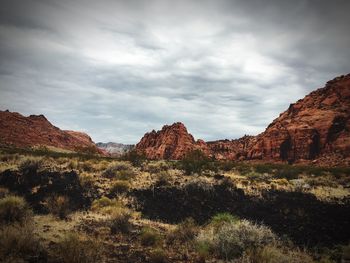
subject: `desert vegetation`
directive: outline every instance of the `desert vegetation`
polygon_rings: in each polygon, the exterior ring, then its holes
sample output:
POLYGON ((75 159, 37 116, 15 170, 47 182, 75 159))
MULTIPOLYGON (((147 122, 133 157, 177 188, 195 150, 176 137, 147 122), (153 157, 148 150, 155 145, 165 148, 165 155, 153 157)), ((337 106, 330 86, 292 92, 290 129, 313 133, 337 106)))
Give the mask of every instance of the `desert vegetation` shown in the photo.
POLYGON ((77 155, 69 153, 51 153, 47 150, 19 151, 5 149, 0 154, 0 256, 4 262, 218 262, 264 262, 269 263, 286 262, 345 262, 349 257, 349 221, 350 169, 296 165, 221 161, 217 161, 207 158, 199 152, 188 153, 182 161, 156 161, 148 160, 134 152, 119 158, 103 158, 92 155, 77 155), (311 211, 307 206, 309 202, 317 207, 311 211), (266 212, 260 214, 260 205, 266 212), (326 230, 316 230, 319 225, 326 230), (300 223, 300 228, 292 228, 300 223))

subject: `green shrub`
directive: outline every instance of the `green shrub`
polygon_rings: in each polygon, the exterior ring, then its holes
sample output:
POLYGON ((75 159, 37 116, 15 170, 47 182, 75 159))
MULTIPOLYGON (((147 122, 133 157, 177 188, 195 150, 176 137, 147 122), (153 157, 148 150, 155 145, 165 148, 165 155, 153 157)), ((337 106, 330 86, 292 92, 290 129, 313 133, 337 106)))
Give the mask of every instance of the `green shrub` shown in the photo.
POLYGON ((208 167, 210 160, 201 150, 193 150, 195 151, 188 152, 185 156, 180 162, 181 163, 181 167, 187 175, 193 174, 195 173, 200 174, 208 167))
POLYGON ((63 237, 57 245, 56 250, 56 256, 60 261, 58 262, 67 263, 92 263, 99 262, 100 258, 101 258, 102 248, 101 244, 97 241, 93 239, 88 238, 84 239, 79 235, 75 233, 69 233, 63 237))
POLYGON ((181 223, 172 231, 168 234, 167 239, 168 243, 181 242, 187 242, 192 241, 199 232, 199 228, 198 226, 192 218, 187 218, 181 223))
POLYGON ((270 245, 254 251, 247 250, 244 254, 244 259, 249 262, 264 263, 314 263, 313 259, 305 252, 301 251, 298 249, 285 248, 285 249, 270 245))
POLYGON ((67 196, 57 195, 53 195, 46 199, 46 206, 49 212, 61 219, 66 219, 68 215, 70 212, 70 202, 68 197, 67 196))
POLYGON ((32 211, 25 200, 21 197, 15 196, 8 196, 1 199, 0 200, 0 222, 6 224, 16 222, 23 223, 31 219, 33 214, 32 211))
POLYGON ((35 173, 40 169, 42 168, 43 162, 42 158, 37 158, 31 157, 29 158, 25 158, 20 162, 18 167, 20 172, 24 174, 31 174, 35 173))
POLYGON ((252 167, 250 165, 243 163, 239 163, 241 164, 237 164, 235 168, 236 171, 239 172, 240 175, 245 175, 251 172, 252 172, 252 167))
POLYGON ((110 193, 113 195, 119 195, 128 192, 130 188, 130 183, 126 181, 122 180, 116 180, 118 181, 114 181, 110 190, 110 193))
POLYGON ((151 173, 159 173, 163 171, 167 171, 169 169, 169 165, 164 161, 151 161, 153 162, 148 162, 148 163, 144 165, 143 170, 148 172, 151 173))
POLYGON ((143 227, 141 231, 140 237, 141 243, 144 246, 153 246, 160 242, 161 238, 160 234, 155 230, 149 227, 143 227))
POLYGON ((254 224, 246 220, 243 220, 238 222, 232 221, 234 222, 223 223, 218 229, 211 226, 208 227, 197 236, 197 244, 207 247, 207 250, 223 259, 229 260, 241 257, 245 251, 255 251, 262 248, 267 245, 276 243, 277 239, 276 235, 266 226, 254 224))
POLYGON ((282 168, 281 168, 276 171, 275 177, 278 178, 282 179, 283 178, 288 179, 286 180, 298 179, 299 175, 301 172, 300 168, 295 167, 291 166, 286 166, 282 168))
POLYGON ((150 253, 149 262, 152 263, 168 263, 169 261, 167 256, 164 250, 159 248, 158 248, 154 250, 150 253))
POLYGON ((146 157, 145 154, 137 152, 136 150, 132 150, 124 154, 121 158, 122 160, 129 161, 135 166, 140 166, 146 161, 146 157))
POLYGON ((241 256, 244 251, 248 250, 254 250, 265 246, 269 244, 273 244, 277 238, 273 232, 267 227, 262 225, 258 225, 250 222, 246 220, 243 220, 237 223, 233 223, 225 224, 218 230, 217 235, 215 242, 220 256, 226 259, 232 259, 241 256))
POLYGON ((112 234, 121 233, 128 233, 131 229, 131 222, 130 224, 131 213, 128 209, 122 208, 118 209, 114 209, 113 213, 111 215, 109 222, 110 229, 112 234))
POLYGON ((46 257, 46 253, 39 241, 35 236, 33 232, 33 228, 31 224, 27 224, 21 225, 15 224, 13 225, 8 225, 0 227, 0 257, 3 261, 0 262, 6 262, 10 263, 15 262, 45 262, 46 257))
POLYGON ((136 175, 135 171, 134 171, 132 166, 128 163, 124 162, 113 162, 102 174, 104 177, 117 179, 122 180, 128 180, 134 178, 136 175))
POLYGON ((108 214, 112 214, 115 210, 119 211, 120 209, 124 208, 124 205, 118 200, 114 199, 110 199, 107 197, 104 196, 99 199, 93 201, 91 208, 94 211, 99 211, 108 214))
POLYGON ((219 213, 212 217, 209 223, 211 225, 215 228, 217 229, 223 226, 224 224, 229 223, 237 223, 239 222, 239 218, 238 217, 233 215, 229 213, 219 213))

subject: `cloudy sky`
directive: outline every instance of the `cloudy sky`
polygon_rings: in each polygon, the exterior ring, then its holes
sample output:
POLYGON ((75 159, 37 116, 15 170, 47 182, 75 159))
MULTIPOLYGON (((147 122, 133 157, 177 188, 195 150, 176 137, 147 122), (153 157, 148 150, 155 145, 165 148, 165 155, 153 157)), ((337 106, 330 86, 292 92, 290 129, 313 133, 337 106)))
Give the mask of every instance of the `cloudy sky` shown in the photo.
POLYGON ((239 137, 245 134, 257 134, 292 103, 336 76, 350 72, 350 0, 340 0, 226 0, 199 1, 107 0, 59 0, 1 0, 0 18, 0 109, 20 112, 25 115, 34 114, 43 114, 55 125, 61 128, 85 131, 96 141, 112 141, 136 144, 145 132, 178 121, 183 122, 195 137, 210 140, 239 137))

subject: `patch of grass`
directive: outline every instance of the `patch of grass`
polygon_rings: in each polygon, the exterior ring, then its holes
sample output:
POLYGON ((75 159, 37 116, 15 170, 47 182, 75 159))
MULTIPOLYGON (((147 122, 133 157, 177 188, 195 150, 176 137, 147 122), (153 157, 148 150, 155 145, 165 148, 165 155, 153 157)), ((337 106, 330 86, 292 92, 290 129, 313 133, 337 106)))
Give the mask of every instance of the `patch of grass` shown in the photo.
POLYGON ((75 233, 69 233, 64 236, 57 245, 56 250, 56 257, 60 262, 65 263, 93 263, 97 262, 101 259, 102 249, 101 243, 94 239, 88 238, 84 238, 80 235, 75 233))
POLYGON ((130 222, 130 218, 132 217, 130 210, 124 208, 120 208, 118 209, 114 209, 113 212, 110 217, 109 222, 110 229, 112 234, 122 233, 126 233, 130 232, 132 226, 130 222))
POLYGON ((17 196, 7 196, 1 199, 0 200, 0 222, 3 224, 7 224, 16 222, 21 223, 23 223, 31 219, 33 215, 33 213, 26 201, 21 197, 17 196))
POLYGON ((168 263, 169 261, 165 251, 162 249, 158 248, 152 251, 151 252, 149 258, 149 262, 152 263, 168 263))
POLYGON ((304 252, 298 249, 294 249, 286 248, 285 249, 270 245, 254 251, 249 250, 244 253, 243 259, 249 262, 270 263, 312 263, 314 262, 311 256, 304 252))
POLYGON ((35 236, 33 232, 33 228, 31 224, 18 225, 17 223, 12 225, 8 225, 0 227, 0 257, 3 261, 0 262, 46 262, 46 253, 43 247, 39 241, 35 236))
POLYGON ((26 158, 22 159, 18 166, 19 171, 24 174, 30 174, 37 173, 37 171, 41 168, 42 168, 43 163, 43 159, 42 158, 34 157, 24 157, 26 158))
POLYGON ((143 227, 140 234, 140 240, 142 245, 145 246, 153 246, 158 244, 161 240, 161 236, 155 229, 148 227, 143 227))
POLYGON ((54 215, 61 219, 66 219, 68 215, 70 212, 70 202, 68 197, 67 196, 57 195, 51 195, 46 201, 46 206, 49 212, 54 215))
POLYGON ((192 241, 199 232, 199 227, 192 218, 187 218, 182 222, 172 231, 167 235, 167 242, 170 243, 180 242, 180 243, 192 241))
POLYGON ((215 228, 215 229, 219 229, 221 227, 225 224, 230 223, 237 223, 239 222, 239 218, 238 217, 226 212, 227 213, 219 213, 212 217, 210 221, 209 220, 209 224, 215 228))
POLYGON ((107 197, 104 196, 99 199, 93 201, 91 208, 94 211, 99 211, 105 213, 110 214, 116 209, 118 209, 124 207, 122 203, 118 200, 114 199, 110 199, 107 197))
POLYGON ((169 185, 170 177, 169 173, 166 171, 162 171, 157 174, 157 177, 155 185, 158 186, 164 186, 169 185))
POLYGON ((135 177, 137 175, 136 174, 133 168, 130 163, 124 162, 114 162, 109 165, 109 166, 102 174, 104 177, 117 179, 120 180, 129 180, 135 177))
POLYGON ((127 181, 121 180, 117 180, 115 181, 114 181, 110 190, 110 193, 113 195, 119 195, 128 192, 130 188, 130 183, 127 181))

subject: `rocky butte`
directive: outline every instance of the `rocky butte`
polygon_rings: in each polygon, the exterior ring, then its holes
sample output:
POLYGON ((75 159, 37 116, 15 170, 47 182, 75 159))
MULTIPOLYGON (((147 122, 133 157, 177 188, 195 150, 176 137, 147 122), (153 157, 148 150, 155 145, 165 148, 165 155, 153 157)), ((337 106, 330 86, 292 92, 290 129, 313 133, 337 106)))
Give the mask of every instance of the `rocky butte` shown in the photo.
POLYGON ((82 132, 61 130, 53 125, 42 115, 31 115, 26 117, 16 112, 0 111, 0 145, 5 146, 12 146, 21 148, 37 146, 49 146, 67 150, 79 152, 98 153, 103 154, 104 152, 97 148, 95 144, 89 136, 82 132))
POLYGON ((149 159, 180 159, 188 152, 195 149, 201 149, 204 153, 217 159, 244 160, 254 160, 300 162, 313 160, 314 163, 334 165, 350 165, 350 74, 338 77, 328 82, 324 87, 312 92, 292 105, 269 125, 264 132, 256 136, 247 136, 234 140, 222 140, 210 142, 199 140, 195 141, 192 135, 188 133, 186 127, 181 123, 176 123, 170 126, 166 125, 159 132, 153 131, 146 134, 136 146, 137 151, 145 153, 149 159))

